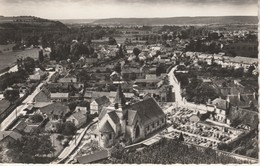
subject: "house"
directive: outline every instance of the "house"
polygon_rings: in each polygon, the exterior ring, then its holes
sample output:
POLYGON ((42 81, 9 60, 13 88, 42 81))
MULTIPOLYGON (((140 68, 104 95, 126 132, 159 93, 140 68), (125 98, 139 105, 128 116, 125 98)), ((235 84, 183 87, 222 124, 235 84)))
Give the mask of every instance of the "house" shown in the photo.
POLYGON ((10 143, 12 143, 16 141, 21 139, 22 137, 23 136, 19 133, 14 131, 0 131, 0 145, 1 147, 5 147, 10 143))
POLYGON ((129 67, 125 68, 127 67, 123 68, 121 74, 122 72, 122 77, 125 79, 133 80, 138 78, 140 79, 145 77, 145 75, 140 69, 131 67, 131 68, 129 67))
POLYGON ((28 121, 27 121, 24 119, 23 119, 17 123, 12 129, 12 130, 21 134, 26 133, 32 133, 35 129, 39 127, 39 124, 29 124, 28 121))
POLYGON ((0 114, 1 114, 10 106, 10 102, 8 100, 4 99, 2 100, 0 100, 0 114))
POLYGON ((109 154, 107 150, 101 150, 103 151, 96 152, 92 154, 84 156, 82 156, 77 158, 77 162, 80 164, 87 164, 100 161, 104 159, 107 159, 109 156, 109 154))
POLYGON ((26 124, 25 119, 23 119, 17 122, 17 124, 11 129, 14 131, 21 134, 24 133, 25 127, 26 129, 27 123, 26 124))
POLYGON ((67 102, 69 99, 69 93, 52 93, 50 94, 51 100, 51 101, 56 102, 67 102))
POLYGON ((220 98, 217 98, 212 101, 212 105, 216 106, 215 107, 215 119, 220 122, 226 122, 227 118, 228 111, 230 107, 230 106, 228 102, 228 101, 225 100, 220 98))
POLYGON ((88 112, 88 111, 87 107, 85 107, 77 106, 74 111, 75 112, 81 112, 83 114, 87 114, 88 112))
POLYGON ((35 96, 34 101, 35 102, 50 102, 51 100, 51 94, 49 90, 44 86, 43 87, 39 93, 35 96))
POLYGON ((99 143, 101 147, 109 147, 115 144, 120 138, 124 138, 133 143, 141 140, 146 138, 150 134, 156 132, 161 128, 165 126, 166 122, 166 116, 160 107, 153 98, 149 98, 145 100, 129 105, 126 105, 126 100, 120 86, 119 85, 117 92, 115 100, 110 106, 104 107, 99 115, 99 119, 97 129, 97 135, 96 139, 99 143))
POLYGON ((23 110, 26 111, 26 114, 30 114, 33 113, 34 109, 34 105, 32 104, 28 104, 28 106, 23 110))
POLYGON ((59 120, 65 118, 66 116, 70 111, 69 107, 64 105, 60 103, 53 103, 51 104, 50 104, 41 108, 39 108, 39 111, 43 114, 44 114, 51 120, 59 120))
POLYGON ((109 92, 97 91, 86 91, 84 95, 84 99, 91 102, 92 101, 103 96, 104 96, 108 97, 110 101, 113 101, 116 95, 116 92, 114 91, 109 92))
POLYGON ((162 80, 158 79, 136 79, 134 83, 136 84, 134 85, 137 85, 142 88, 149 89, 156 89, 157 87, 157 83, 158 83, 162 80))
POLYGON ((46 72, 42 71, 43 70, 40 70, 36 71, 33 75, 29 75, 29 80, 32 81, 39 81, 45 77, 47 75, 46 72))
POLYGON ((91 111, 91 115, 92 114, 96 113, 99 114, 104 106, 108 106, 110 103, 109 97, 108 99, 106 96, 101 96, 103 97, 100 97, 91 102, 90 107, 91 111))
POLYGON ((255 93, 248 94, 244 94, 238 93, 238 95, 228 95, 227 97, 227 101, 233 106, 238 107, 244 109, 258 110, 259 107, 258 102, 258 95, 255 93))
POLYGON ((259 58, 250 58, 246 57, 236 56, 237 57, 230 58, 230 65, 236 68, 237 68, 243 67, 244 69, 245 70, 249 70, 247 69, 251 66, 249 65, 258 65, 259 60, 257 59, 259 58))
POLYGON ((70 77, 72 78, 61 78, 56 82, 63 83, 77 83, 77 78, 70 77))
POLYGON ((67 121, 69 121, 73 123, 77 128, 79 128, 84 124, 87 122, 87 114, 83 114, 82 112, 76 112, 72 114, 72 115, 68 117, 67 121))

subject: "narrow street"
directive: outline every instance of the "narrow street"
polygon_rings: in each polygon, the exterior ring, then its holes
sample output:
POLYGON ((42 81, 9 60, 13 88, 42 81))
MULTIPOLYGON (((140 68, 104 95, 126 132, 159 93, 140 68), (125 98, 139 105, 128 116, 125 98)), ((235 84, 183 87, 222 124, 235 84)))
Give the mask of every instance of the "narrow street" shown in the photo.
POLYGON ((82 139, 89 128, 95 123, 97 123, 98 119, 96 118, 95 118, 92 123, 91 122, 88 126, 83 129, 78 130, 77 135, 73 137, 73 139, 69 142, 69 146, 64 149, 55 161, 54 161, 50 164, 58 164, 64 161, 78 146, 82 140, 82 139))
POLYGON ((180 84, 178 84, 178 83, 175 76, 174 75, 174 71, 176 70, 177 66, 176 66, 172 68, 168 74, 169 82, 169 84, 173 86, 172 90, 172 94, 173 93, 175 94, 175 98, 176 106, 183 105, 183 103, 181 95, 181 91, 180 84))
MULTIPOLYGON (((6 130, 7 127, 20 115, 24 115, 26 112, 24 110, 28 105, 26 104, 32 103, 35 96, 39 93, 41 88, 43 85, 43 83, 40 83, 36 88, 32 94, 31 94, 24 100, 20 106, 19 106, 14 110, 12 112, 6 119, 4 119, 0 126, 0 131, 2 131, 6 130)), ((46 80, 48 82, 51 77, 55 72, 49 72, 49 74, 46 80)))

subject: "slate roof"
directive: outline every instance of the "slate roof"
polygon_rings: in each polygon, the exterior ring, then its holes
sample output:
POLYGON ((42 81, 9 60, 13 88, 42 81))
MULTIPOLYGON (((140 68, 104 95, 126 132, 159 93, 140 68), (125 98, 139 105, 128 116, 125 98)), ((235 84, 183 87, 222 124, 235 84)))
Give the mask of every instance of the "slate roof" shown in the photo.
POLYGON ((125 109, 128 110, 128 122, 131 122, 132 117, 136 116, 134 115, 132 114, 137 114, 140 117, 143 124, 147 124, 154 121, 163 116, 165 116, 164 112, 162 110, 153 98, 149 98, 134 104, 126 107, 125 109), (130 118, 131 116, 131 120, 130 118), (135 112, 136 110, 136 113, 135 112))
POLYGON ((41 108, 46 106, 52 104, 52 102, 37 102, 34 104, 34 108, 41 108))
POLYGON ((8 107, 9 107, 10 103, 8 100, 2 99, 4 100, 0 100, 0 113, 4 112, 8 107))
POLYGON ((121 73, 124 74, 128 74, 137 73, 141 73, 140 69, 136 68, 123 68, 121 73))
POLYGON ((113 128, 112 127, 108 121, 107 121, 103 124, 104 125, 100 127, 99 131, 103 133, 105 133, 108 132, 106 133, 114 132, 113 128))
POLYGON ((99 121, 100 120, 107 114, 107 108, 103 107, 98 117, 99 121))
POLYGON ((37 99, 36 103, 38 101, 42 101, 46 102, 51 101, 50 98, 50 92, 44 85, 42 89, 34 98, 36 100, 37 99), (45 101, 45 97, 47 97, 47 101, 45 101))
POLYGON ((228 104, 226 100, 220 98, 216 98, 216 99, 212 101, 212 104, 216 106, 218 108, 224 110, 228 109, 228 104))
POLYGON ((21 139, 22 135, 17 132, 13 131, 0 131, 0 141, 1 141, 5 138, 9 136, 10 137, 14 139, 15 140, 21 139))
POLYGON ((95 100, 98 105, 103 105, 107 103, 110 103, 110 100, 105 96, 101 96, 103 97, 100 97, 96 99, 95 100))
POLYGON ((137 79, 136 78, 135 83, 157 83, 161 81, 160 79, 137 79))
POLYGON ((63 83, 72 83, 70 82, 75 83, 77 82, 77 79, 75 78, 60 78, 58 81, 58 82, 63 83))
POLYGON ((77 122, 82 122, 86 120, 86 116, 84 115, 80 112, 76 112, 71 115, 72 116, 77 120, 79 121, 77 122))
POLYGON ((13 128, 13 130, 15 130, 19 132, 24 132, 24 131, 27 126, 27 124, 23 118, 22 120, 17 123, 13 128))
POLYGON ((108 152, 107 150, 103 150, 103 151, 96 152, 93 154, 88 155, 79 157, 78 156, 77 161, 81 164, 86 164, 97 161, 108 158, 108 152))
POLYGON ((69 110, 68 106, 63 105, 60 103, 54 103, 52 104, 51 104, 41 108, 40 109, 41 112, 46 114, 49 115, 54 114, 52 115, 65 116, 69 111, 69 110))
POLYGON ((77 106, 74 111, 77 112, 81 112, 82 114, 86 114, 87 112, 87 107, 83 107, 77 106))
POLYGON ((69 97, 69 93, 51 93, 51 98, 63 98, 67 99, 69 97))
POLYGON ((120 122, 120 120, 118 116, 115 111, 110 111, 112 112, 108 112, 109 117, 110 117, 115 124, 116 124, 120 122))

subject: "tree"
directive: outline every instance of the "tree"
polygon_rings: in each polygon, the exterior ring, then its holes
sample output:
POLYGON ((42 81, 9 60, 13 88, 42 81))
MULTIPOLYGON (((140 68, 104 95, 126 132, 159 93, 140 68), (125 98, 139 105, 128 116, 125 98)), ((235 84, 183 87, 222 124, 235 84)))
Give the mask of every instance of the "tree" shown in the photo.
POLYGON ((180 133, 178 141, 179 140, 180 141, 184 141, 184 138, 182 133, 180 133))
POLYGON ((56 139, 59 141, 62 141, 64 138, 64 136, 62 135, 58 135, 56 139))
POLYGON ((119 61, 114 68, 114 71, 118 72, 116 73, 121 73, 121 65, 119 61))
POLYGON ((77 105, 77 102, 70 102, 69 104, 68 102, 68 106, 70 110, 70 111, 74 111, 77 105))
POLYGON ((116 40, 112 37, 109 37, 108 45, 116 45, 117 44, 116 40))
POLYGON ((21 163, 35 163, 37 159, 45 156, 55 151, 55 150, 50 139, 50 136, 48 135, 43 135, 35 134, 35 133, 32 135, 24 135, 20 140, 16 140, 15 142, 8 144, 8 146, 7 146, 10 151, 10 154, 13 160, 13 161, 21 163))
POLYGON ((20 97, 19 94, 19 90, 15 89, 6 89, 4 93, 4 95, 5 99, 9 101, 10 103, 14 103, 14 101, 15 101, 20 97))
POLYGON ((138 56, 141 52, 140 49, 139 49, 135 47, 133 50, 134 55, 138 58, 138 56))
POLYGON ((43 50, 40 50, 38 54, 38 59, 41 64, 44 60, 43 51, 43 50))
POLYGON ((33 114, 31 118, 31 119, 34 123, 38 123, 43 121, 43 119, 42 115, 38 114, 33 114))
POLYGON ((23 62, 24 62, 24 67, 26 72, 27 71, 28 73, 32 73, 35 69, 35 62, 33 58, 29 57, 28 57, 26 58, 25 58, 23 62))
POLYGON ((62 134, 67 135, 74 135, 76 133, 77 129, 75 125, 71 122, 65 122, 63 125, 63 127, 62 134))

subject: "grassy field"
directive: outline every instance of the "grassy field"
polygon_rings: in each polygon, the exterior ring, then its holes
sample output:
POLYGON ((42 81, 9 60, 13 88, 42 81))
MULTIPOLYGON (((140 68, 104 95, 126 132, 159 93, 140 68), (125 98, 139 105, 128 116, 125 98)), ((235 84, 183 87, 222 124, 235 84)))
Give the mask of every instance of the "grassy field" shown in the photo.
POLYGON ((3 52, 7 52, 12 51, 12 47, 16 44, 9 44, 5 45, 0 45, 0 53, 3 52))
POLYGON ((39 50, 38 48, 34 48, 32 49, 27 49, 20 51, 15 51, 0 53, 0 71, 5 68, 8 67, 16 62, 17 58, 23 57, 23 58, 27 57, 31 57, 36 59, 38 58, 38 54, 39 50))

